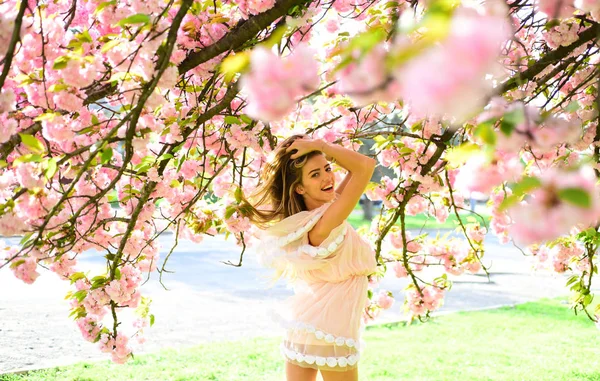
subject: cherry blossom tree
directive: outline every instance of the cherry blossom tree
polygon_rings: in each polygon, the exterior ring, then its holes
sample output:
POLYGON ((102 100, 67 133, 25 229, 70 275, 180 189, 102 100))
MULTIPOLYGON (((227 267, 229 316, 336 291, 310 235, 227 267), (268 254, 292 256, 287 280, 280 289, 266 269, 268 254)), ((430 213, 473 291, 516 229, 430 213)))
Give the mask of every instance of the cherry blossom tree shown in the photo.
POLYGON ((154 323, 148 300, 138 289, 146 276, 162 277, 169 255, 160 259, 157 237, 166 231, 201 244, 204 235, 232 234, 240 248, 239 265, 256 240, 241 199, 258 185, 260 171, 281 138, 300 132, 357 150, 367 138, 376 141, 371 154, 394 174, 370 185, 367 196, 384 204, 379 214, 362 233, 374 248, 381 271, 371 276, 370 303, 364 314, 367 321, 395 304, 391 292, 376 289, 378 281, 390 268, 396 276, 409 278, 404 307, 412 317, 425 318, 441 305, 451 283, 448 276, 485 271, 484 237, 489 231, 505 243, 512 241, 535 258, 535 267, 571 275, 566 284, 572 291, 572 308, 597 321, 600 310, 590 310, 592 277, 597 273, 600 155, 598 115, 600 4, 597 0, 428 1, 288 0, 242 1, 141 0, 0 0, 0 236, 23 236, 18 247, 1 243, 0 267, 9 266, 17 278, 33 284, 43 266, 71 284, 72 315, 83 336, 121 364, 132 356, 130 339, 154 323), (464 239, 409 234, 404 224, 406 216, 422 213, 444 222, 451 213, 457 216, 464 239), (488 193, 493 217, 465 219, 465 198, 473 191, 488 193), (77 257, 91 248, 105 253, 106 273, 90 274, 77 271, 77 257), (119 313, 125 308, 137 309, 139 317, 130 328, 120 324, 119 313), (393 249, 381 250, 389 242, 393 249))

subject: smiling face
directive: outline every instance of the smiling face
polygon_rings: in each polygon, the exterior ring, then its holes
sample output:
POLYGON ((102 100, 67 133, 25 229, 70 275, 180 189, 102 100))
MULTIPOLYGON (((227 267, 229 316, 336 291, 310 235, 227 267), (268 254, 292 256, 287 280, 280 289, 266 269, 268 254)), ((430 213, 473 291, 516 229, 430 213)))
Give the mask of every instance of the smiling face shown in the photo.
POLYGON ((308 209, 311 210, 333 200, 335 196, 335 180, 332 167, 323 154, 319 154, 310 158, 302 168, 302 177, 301 184, 298 185, 295 190, 297 193, 301 194, 308 209))

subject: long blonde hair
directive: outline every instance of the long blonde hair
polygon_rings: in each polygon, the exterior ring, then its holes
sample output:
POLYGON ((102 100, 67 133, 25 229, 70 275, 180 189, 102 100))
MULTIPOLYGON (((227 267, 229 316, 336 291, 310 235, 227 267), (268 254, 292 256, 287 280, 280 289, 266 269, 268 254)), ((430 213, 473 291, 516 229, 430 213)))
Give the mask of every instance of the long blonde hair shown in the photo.
POLYGON ((307 210, 303 197, 295 191, 296 186, 302 183, 302 169, 311 157, 324 154, 320 151, 312 151, 295 159, 290 159, 294 151, 286 152, 286 149, 297 139, 308 137, 303 134, 296 134, 286 139, 274 149, 273 158, 266 165, 260 176, 259 185, 248 198, 242 197, 240 208, 253 224, 264 229, 272 223, 288 217, 301 211, 307 210), (266 210, 257 208, 267 204, 271 208, 266 210))

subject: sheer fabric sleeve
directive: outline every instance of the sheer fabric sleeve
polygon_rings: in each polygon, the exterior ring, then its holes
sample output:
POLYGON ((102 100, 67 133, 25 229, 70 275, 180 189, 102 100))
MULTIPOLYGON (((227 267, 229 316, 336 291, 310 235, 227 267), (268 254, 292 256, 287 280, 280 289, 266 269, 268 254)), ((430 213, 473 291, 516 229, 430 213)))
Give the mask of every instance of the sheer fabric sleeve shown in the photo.
POLYGON ((342 248, 348 231, 348 225, 346 221, 332 230, 326 239, 319 246, 312 246, 309 241, 308 234, 332 203, 329 202, 314 210, 300 212, 277 223, 268 229, 261 232, 256 250, 260 263, 264 266, 273 268, 278 271, 279 276, 294 279, 303 271, 315 270, 326 266, 331 259, 338 255, 342 248))

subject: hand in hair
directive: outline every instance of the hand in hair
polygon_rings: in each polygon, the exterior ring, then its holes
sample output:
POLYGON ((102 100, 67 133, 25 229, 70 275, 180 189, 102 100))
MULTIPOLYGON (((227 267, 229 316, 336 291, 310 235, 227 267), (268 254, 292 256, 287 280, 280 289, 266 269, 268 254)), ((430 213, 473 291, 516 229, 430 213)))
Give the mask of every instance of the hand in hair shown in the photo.
POLYGON ((290 157, 291 159, 295 159, 313 151, 318 151, 322 149, 324 142, 320 139, 313 140, 311 139, 296 139, 291 145, 286 148, 286 153, 292 152, 293 150, 297 150, 290 157))

